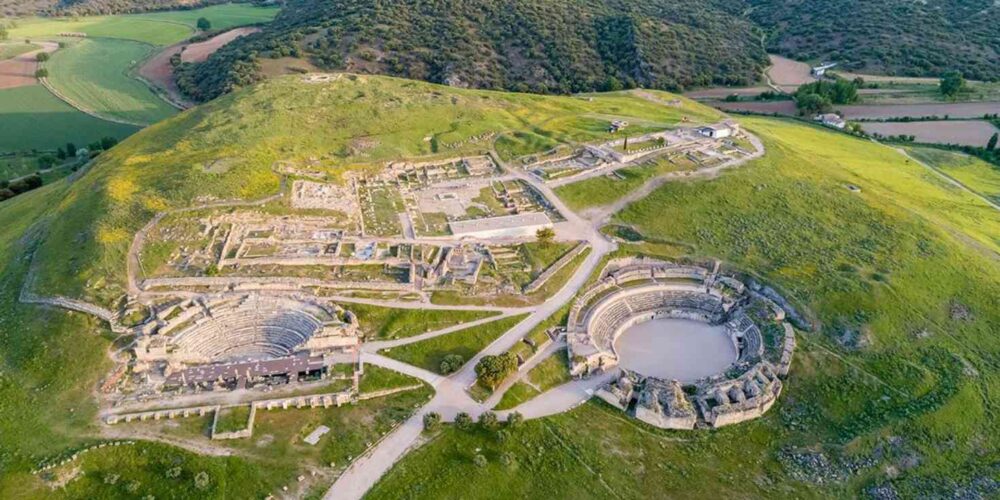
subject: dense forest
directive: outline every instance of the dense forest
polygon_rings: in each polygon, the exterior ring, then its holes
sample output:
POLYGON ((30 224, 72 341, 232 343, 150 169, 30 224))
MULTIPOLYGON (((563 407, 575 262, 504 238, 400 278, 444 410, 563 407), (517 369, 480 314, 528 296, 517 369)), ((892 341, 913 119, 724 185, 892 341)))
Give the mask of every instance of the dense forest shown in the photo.
POLYGON ((259 79, 257 57, 305 57, 323 69, 386 74, 462 86, 546 93, 563 93, 640 86, 677 90, 689 87, 720 84, 743 85, 754 82, 768 62, 758 35, 749 21, 708 3, 677 0, 366 0, 289 0, 277 19, 258 34, 244 37, 218 51, 206 63, 178 68, 179 86, 194 98, 204 100, 259 79))
POLYGON ((838 61, 845 69, 894 75, 937 77, 950 70, 961 71, 967 78, 981 80, 1000 80, 1000 2, 992 0, 766 0, 712 0, 734 14, 746 12, 749 18, 768 33, 768 50, 799 60, 838 61))

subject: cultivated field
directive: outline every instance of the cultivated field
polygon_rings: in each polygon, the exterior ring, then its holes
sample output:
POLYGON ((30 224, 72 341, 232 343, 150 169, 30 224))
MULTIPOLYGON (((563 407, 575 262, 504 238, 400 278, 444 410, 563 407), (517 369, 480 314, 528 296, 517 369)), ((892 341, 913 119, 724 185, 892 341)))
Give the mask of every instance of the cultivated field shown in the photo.
POLYGON ((34 18, 18 20, 16 27, 10 30, 11 39, 32 39, 58 36, 61 33, 83 33, 90 37, 101 37, 127 39, 144 42, 153 45, 169 45, 185 39, 194 33, 197 19, 203 16, 210 20, 213 29, 221 30, 237 26, 270 21, 280 9, 272 7, 256 7, 249 4, 224 4, 200 9, 127 15, 82 17, 61 19, 53 18, 34 18))
POLYGON ((836 106, 835 108, 843 113, 844 117, 850 119, 883 119, 909 117, 919 118, 924 117, 980 118, 985 114, 993 114, 1000 113, 1000 102, 957 102, 950 103, 905 104, 895 105, 868 105, 864 104, 836 106))
POLYGON ((33 85, 24 87, 0 90, 0 152, 25 151, 33 149, 46 150, 54 150, 70 141, 82 146, 108 136, 121 139, 135 132, 137 127, 105 121, 85 114, 73 108, 53 95, 41 85, 33 85))
POLYGON ((811 76, 811 66, 805 63, 793 60, 780 56, 771 54, 769 58, 771 65, 766 74, 771 83, 777 86, 787 92, 794 92, 800 85, 813 82, 816 79, 811 76))
POLYGON ((980 147, 985 145, 991 136, 999 131, 991 122, 979 120, 950 120, 948 121, 892 122, 867 122, 862 124, 862 128, 866 133, 886 136, 909 135, 915 136, 915 142, 938 144, 954 144, 975 146, 980 147))
POLYGON ((186 46, 181 54, 181 60, 184 62, 195 63, 204 61, 212 54, 220 48, 237 38, 260 31, 260 29, 255 27, 244 27, 230 30, 205 41, 191 44, 186 46))
POLYGON ((20 48, 25 46, 29 47, 34 46, 33 50, 21 52, 8 58, 0 58, 0 89, 7 89, 36 84, 37 80, 35 74, 39 66, 36 57, 41 52, 53 53, 58 47, 56 43, 19 44, 11 53, 16 53, 20 48))
POLYGON ((154 123, 175 114, 177 110, 158 96, 142 82, 129 76, 136 62, 148 57, 154 49, 146 44, 126 40, 96 39, 73 41, 66 48, 56 52, 47 65, 49 72, 48 82, 59 94, 79 107, 104 117, 140 124, 154 123))
POLYGON ((22 42, 12 42, 0 44, 0 62, 14 57, 24 53, 33 51, 43 48, 37 44, 22 42))

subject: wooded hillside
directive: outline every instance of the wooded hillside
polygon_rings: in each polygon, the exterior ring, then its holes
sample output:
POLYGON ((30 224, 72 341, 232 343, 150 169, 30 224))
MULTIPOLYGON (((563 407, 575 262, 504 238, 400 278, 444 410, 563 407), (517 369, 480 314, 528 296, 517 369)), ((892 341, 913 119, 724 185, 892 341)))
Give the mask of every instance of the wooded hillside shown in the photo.
POLYGON ((750 22, 709 4, 674 0, 409 0, 386 2, 374 0, 290 0, 277 19, 260 34, 246 37, 223 48, 204 64, 180 70, 180 86, 195 98, 208 99, 259 79, 255 57, 305 56, 321 68, 366 73, 381 73, 460 86, 552 93, 562 93, 611 89, 638 85, 673 90, 694 86, 717 84, 747 85, 756 79, 766 64, 766 55, 750 22))

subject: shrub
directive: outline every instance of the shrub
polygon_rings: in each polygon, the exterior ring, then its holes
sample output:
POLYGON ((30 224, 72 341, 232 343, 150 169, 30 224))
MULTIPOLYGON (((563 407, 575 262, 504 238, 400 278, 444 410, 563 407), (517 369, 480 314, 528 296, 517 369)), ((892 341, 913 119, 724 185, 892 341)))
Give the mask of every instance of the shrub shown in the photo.
POLYGON ((513 428, 519 427, 522 422, 523 424, 524 419, 523 415, 515 411, 508 414, 507 421, 507 425, 513 428))
POLYGON ((467 430, 471 428, 473 422, 471 417, 467 412, 462 412, 457 414, 454 421, 456 427, 463 430, 467 430))
POLYGON ((423 415, 423 421, 424 429, 428 431, 432 431, 438 427, 441 421, 441 415, 435 412, 429 412, 423 415))
POLYGON ((474 457, 473 461, 476 466, 482 468, 487 466, 488 465, 488 461, 484 455, 480 454, 476 454, 474 457))
POLYGON ((449 374, 459 370, 464 363, 464 359, 461 355, 455 354, 449 354, 443 358, 440 367, 440 371, 444 374, 449 374))
POLYGON ((479 423, 483 428, 491 430, 495 429, 499 426, 499 422, 498 418, 495 413, 490 411, 486 411, 481 414, 479 418, 479 423))

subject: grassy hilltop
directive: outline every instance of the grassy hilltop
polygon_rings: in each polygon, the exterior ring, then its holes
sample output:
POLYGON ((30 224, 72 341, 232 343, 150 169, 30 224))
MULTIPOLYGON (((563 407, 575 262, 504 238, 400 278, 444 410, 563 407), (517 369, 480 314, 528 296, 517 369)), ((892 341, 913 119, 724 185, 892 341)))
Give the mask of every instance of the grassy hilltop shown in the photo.
POLYGON ((675 125, 685 117, 697 122, 716 120, 717 112, 685 100, 680 107, 657 105, 628 93, 569 98, 448 89, 430 84, 380 77, 343 77, 331 83, 303 84, 297 76, 266 83, 188 112, 148 128, 101 157, 94 166, 54 208, 54 219, 36 256, 38 293, 67 295, 110 305, 123 294, 126 251, 134 233, 157 212, 210 200, 257 199, 279 192, 279 176, 272 168, 276 161, 302 161, 315 156, 331 171, 380 166, 385 160, 425 156, 448 156, 488 150, 495 135, 501 155, 512 156, 548 149, 563 143, 604 139, 609 117, 626 117, 637 130, 675 125), (221 172, 205 168, 218 159, 228 166, 221 172))
MULTIPOLYGON (((67 295, 112 306, 124 293, 126 251, 134 233, 158 211, 218 199, 256 199, 279 192, 282 182, 271 166, 278 160, 295 162, 315 158, 331 173, 381 166, 385 160, 421 156, 451 156, 488 150, 494 141, 500 154, 508 158, 577 142, 603 140, 610 118, 627 118, 635 129, 670 127, 686 118, 698 122, 718 120, 718 112, 685 100, 678 107, 655 104, 628 92, 578 97, 549 97, 456 89, 386 77, 344 77, 329 83, 303 84, 298 76, 272 81, 178 115, 142 131, 101 156, 80 179, 59 181, 0 204, 0 497, 47 497, 53 494, 30 470, 43 461, 64 456, 97 439, 93 390, 112 365, 106 355, 114 337, 103 325, 82 314, 19 304, 17 299, 34 257, 34 292, 44 295, 67 295), (220 159, 227 168, 205 168, 220 159), (473 136, 487 137, 479 142, 465 142, 473 136)), ((59 495, 71 497, 111 497, 150 493, 160 497, 182 497, 196 490, 200 497, 265 496, 287 482, 295 455, 305 453, 342 464, 402 412, 412 410, 415 396, 404 394, 370 410, 378 417, 363 434, 336 422, 329 425, 345 435, 336 449, 309 451, 283 444, 279 453, 249 443, 239 456, 224 458, 198 456, 171 446, 141 443, 129 448, 91 453, 80 463, 87 476, 59 495), (202 470, 213 479, 207 489, 195 489, 195 475, 202 470), (184 473, 172 479, 167 473, 180 466, 184 473)), ((268 431, 290 441, 326 418, 354 420, 371 416, 339 413, 332 417, 276 417, 268 431)), ((399 335, 406 322, 367 308, 374 335, 399 335)), ((196 423, 177 431, 201 435, 196 423)), ((659 99, 673 99, 669 94, 655 94, 659 99)))
MULTIPOLYGON (((794 122, 757 118, 741 121, 767 145, 766 156, 712 180, 668 183, 618 216, 614 222, 632 226, 646 241, 624 245, 623 251, 672 257, 721 258, 734 268, 761 275, 808 313, 818 329, 803 333, 784 396, 764 418, 719 430, 689 433, 656 430, 593 402, 559 416, 529 422, 501 442, 493 433, 445 430, 394 468, 372 492, 372 497, 589 497, 617 493, 624 497, 785 496, 854 496, 894 490, 905 496, 960 491, 987 496, 998 491, 996 461, 1000 448, 1000 341, 995 334, 1000 323, 1000 218, 996 211, 889 148, 794 122), (477 449, 489 460, 484 468, 472 463, 477 449)), ((345 76, 328 83, 303 83, 298 76, 276 80, 227 96, 143 130, 105 154, 79 179, 60 181, 0 204, 0 497, 206 497, 265 496, 288 481, 297 454, 341 465, 370 439, 343 424, 361 418, 353 413, 278 416, 259 424, 276 437, 274 449, 241 442, 234 457, 199 456, 168 445, 145 443, 87 454, 79 463, 85 475, 62 490, 51 491, 29 471, 41 461, 63 456, 96 439, 94 388, 110 366, 106 353, 114 337, 95 321, 79 314, 18 304, 17 296, 33 262, 36 294, 70 296, 112 306, 124 293, 125 255, 134 233, 158 211, 220 199, 256 199, 279 192, 282 184, 273 163, 315 161, 330 173, 377 167, 387 160, 408 157, 449 157, 496 148, 505 159, 605 137, 607 120, 624 117, 638 130, 719 119, 718 112, 684 100, 679 108, 656 103, 635 92, 556 98, 458 89, 390 78, 345 76), (340 433, 345 446, 304 451, 289 444, 323 420, 340 433)), ((375 416, 369 432, 376 436, 427 393, 421 392, 368 409, 351 407, 343 411, 375 416)), ((176 429, 178 437, 198 435, 200 422, 176 429)), ((993 186, 995 172, 978 169, 975 175, 993 186)))

